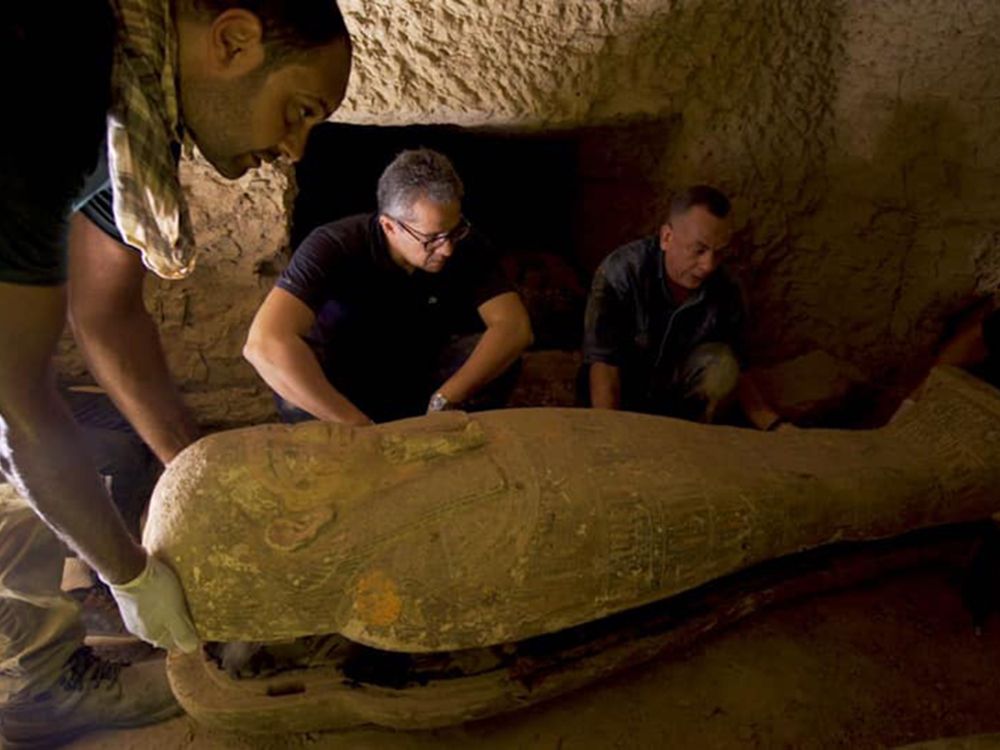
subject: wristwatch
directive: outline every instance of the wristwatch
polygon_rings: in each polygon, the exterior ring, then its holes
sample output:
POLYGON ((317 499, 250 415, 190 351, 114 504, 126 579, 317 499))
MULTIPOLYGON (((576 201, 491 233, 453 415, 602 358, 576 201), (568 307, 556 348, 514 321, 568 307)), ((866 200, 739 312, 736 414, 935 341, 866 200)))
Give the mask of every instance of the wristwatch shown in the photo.
POLYGON ((437 412, 445 410, 449 404, 449 400, 441 392, 437 392, 432 395, 428 404, 427 413, 437 412))

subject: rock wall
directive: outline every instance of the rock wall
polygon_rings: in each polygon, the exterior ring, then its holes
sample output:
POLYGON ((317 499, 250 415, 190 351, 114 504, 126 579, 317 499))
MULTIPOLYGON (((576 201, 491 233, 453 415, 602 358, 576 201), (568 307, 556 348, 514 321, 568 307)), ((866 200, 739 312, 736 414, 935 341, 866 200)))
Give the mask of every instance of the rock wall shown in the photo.
POLYGON ((941 0, 902 2, 857 0, 842 20, 839 45, 843 48, 836 93, 829 105, 836 140, 828 158, 828 188, 816 215, 803 217, 801 233, 771 258, 776 270, 758 292, 771 301, 767 317, 780 321, 783 313, 794 325, 779 342, 779 347, 800 341, 829 342, 827 349, 858 362, 887 385, 912 380, 941 336, 944 321, 969 304, 972 296, 999 290, 1000 192, 997 181, 1000 168, 1000 5, 990 2, 952 3, 941 0))
MULTIPOLYGON (((194 274, 182 281, 165 281, 147 273, 145 293, 147 307, 158 327, 171 370, 200 421, 212 426, 234 426, 272 418, 273 406, 270 394, 250 366, 243 360, 241 350, 250 321, 273 283, 279 265, 288 257, 288 202, 292 193, 290 171, 265 166, 232 183, 223 179, 202 159, 183 161, 181 175, 187 193, 197 242, 202 246, 194 274)), ((62 340, 59 360, 60 372, 68 382, 88 380, 87 370, 68 332, 62 340)))
MULTIPOLYGON (((755 314, 753 352, 761 362, 771 362, 819 347, 854 363, 888 391, 920 372, 948 317, 1000 282, 1000 174, 1000 5, 989 0, 770 0, 737 4, 721 0, 511 0, 341 0, 356 44, 355 68, 347 100, 334 119, 364 125, 443 123, 538 132, 594 126, 580 142, 579 222, 576 253, 587 269, 619 243, 656 227, 671 189, 693 181, 713 181, 735 197, 742 248, 736 263, 747 285, 755 314)), ((206 242, 201 267, 189 283, 151 285, 151 305, 162 327, 173 368, 207 422, 234 423, 268 416, 268 399, 239 352, 246 326, 287 254, 283 213, 288 191, 284 176, 261 172, 230 186, 212 179, 201 166, 191 182, 198 233, 206 242)))

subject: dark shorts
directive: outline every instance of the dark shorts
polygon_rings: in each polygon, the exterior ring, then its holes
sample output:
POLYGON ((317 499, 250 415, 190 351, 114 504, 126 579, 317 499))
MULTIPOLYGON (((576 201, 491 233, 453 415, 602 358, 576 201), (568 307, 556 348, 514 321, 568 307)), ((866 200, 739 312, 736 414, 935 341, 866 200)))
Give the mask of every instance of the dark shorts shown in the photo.
POLYGON ((116 226, 113 209, 113 192, 109 183, 105 183, 101 188, 80 206, 79 211, 106 234, 121 244, 125 244, 123 239, 116 226))
POLYGON ((68 217, 75 201, 85 189, 88 175, 96 171, 105 135, 115 31, 114 20, 106 0, 69 0, 55 4, 43 3, 3 3, 0 7, 0 70, 4 71, 5 114, 0 120, 0 137, 9 150, 0 166, 0 282, 49 286, 62 284, 66 278, 65 240, 68 217))

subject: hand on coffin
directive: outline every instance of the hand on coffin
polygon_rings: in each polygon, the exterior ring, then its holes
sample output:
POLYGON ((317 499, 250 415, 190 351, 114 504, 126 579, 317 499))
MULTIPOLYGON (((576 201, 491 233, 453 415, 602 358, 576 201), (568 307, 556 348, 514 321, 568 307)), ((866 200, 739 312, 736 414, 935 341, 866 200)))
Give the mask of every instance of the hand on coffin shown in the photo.
POLYGON ((150 554, 144 571, 132 581, 119 585, 109 584, 110 589, 115 598, 124 622, 129 631, 155 646, 167 649, 178 649, 186 653, 194 652, 199 647, 199 640, 189 613, 184 593, 177 576, 167 565, 150 554))

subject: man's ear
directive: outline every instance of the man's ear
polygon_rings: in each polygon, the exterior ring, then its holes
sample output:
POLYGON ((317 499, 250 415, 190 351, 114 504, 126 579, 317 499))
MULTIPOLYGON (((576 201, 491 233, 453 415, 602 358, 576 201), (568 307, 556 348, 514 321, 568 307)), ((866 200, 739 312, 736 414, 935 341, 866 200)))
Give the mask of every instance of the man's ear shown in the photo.
POLYGON ((666 251, 669 243, 673 235, 673 229, 669 222, 665 222, 661 227, 659 233, 659 243, 662 251, 666 251))
POLYGON ((379 214, 378 220, 383 230, 386 235, 390 235, 394 233, 396 229, 391 219, 383 214, 379 214))
POLYGON ((210 60, 215 73, 223 77, 240 77, 258 68, 265 61, 265 51, 263 43, 263 28, 260 20, 254 13, 241 9, 235 8, 227 10, 215 17, 211 24, 210 34, 211 54, 210 60))

